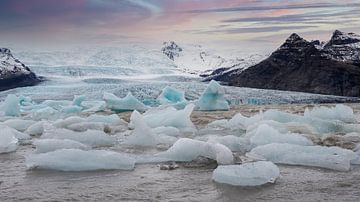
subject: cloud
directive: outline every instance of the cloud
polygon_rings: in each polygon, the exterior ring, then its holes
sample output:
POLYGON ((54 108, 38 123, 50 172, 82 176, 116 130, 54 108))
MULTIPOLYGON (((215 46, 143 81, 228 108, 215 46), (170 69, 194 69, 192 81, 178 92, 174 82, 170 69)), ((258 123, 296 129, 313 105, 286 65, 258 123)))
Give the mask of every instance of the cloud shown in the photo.
POLYGON ((327 8, 349 8, 360 7, 360 3, 339 4, 321 3, 311 3, 307 4, 299 4, 293 5, 295 4, 280 5, 260 6, 233 7, 217 8, 190 10, 184 12, 192 13, 196 13, 227 12, 231 12, 252 11, 260 11, 275 10, 288 9, 286 10, 295 9, 306 9, 327 8))

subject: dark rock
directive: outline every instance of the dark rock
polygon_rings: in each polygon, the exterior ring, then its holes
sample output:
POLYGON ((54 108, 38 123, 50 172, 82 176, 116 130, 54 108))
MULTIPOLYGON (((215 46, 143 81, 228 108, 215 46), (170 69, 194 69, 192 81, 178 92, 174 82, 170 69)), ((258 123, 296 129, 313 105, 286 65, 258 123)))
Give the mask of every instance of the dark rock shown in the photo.
MULTIPOLYGON (((339 44, 334 47, 338 48, 342 43, 340 39, 344 39, 343 44, 349 45, 349 42, 358 42, 354 34, 348 34, 344 37, 339 37, 339 31, 336 31, 330 42, 325 45, 325 48, 319 48, 317 43, 307 41, 296 34, 292 34, 281 47, 271 54, 268 58, 257 64, 245 70, 239 72, 235 70, 230 71, 213 78, 213 79, 224 82, 229 85, 256 88, 294 91, 345 96, 360 96, 360 69, 356 64, 356 57, 341 60, 336 58, 349 55, 349 53, 338 52, 339 49, 332 49, 333 44, 339 44), (348 39, 349 37, 354 39, 348 39)), ((353 49, 353 55, 359 54, 360 52, 353 49)), ((355 47, 353 43, 351 47, 355 47)))
POLYGON ((19 59, 14 58, 10 50, 6 48, 0 48, 0 91, 18 87, 21 87, 35 85, 41 82, 42 78, 37 77, 30 69, 30 68, 25 65, 18 60, 19 59))

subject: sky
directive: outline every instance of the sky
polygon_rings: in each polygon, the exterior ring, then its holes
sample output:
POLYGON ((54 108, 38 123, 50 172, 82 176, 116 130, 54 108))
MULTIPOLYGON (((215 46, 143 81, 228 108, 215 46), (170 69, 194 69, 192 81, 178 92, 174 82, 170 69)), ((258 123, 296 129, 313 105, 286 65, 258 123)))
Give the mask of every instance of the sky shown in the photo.
POLYGON ((332 32, 336 29, 348 32, 360 33, 360 0, 259 0, 0 0, 0 45, 13 45, 33 47, 41 47, 82 46, 88 45, 105 46, 120 46, 124 43, 149 43, 160 44, 164 41, 173 40, 179 43, 199 44, 217 47, 235 47, 241 49, 271 49, 281 44, 290 34, 295 32, 309 40, 313 39, 328 40, 332 32))

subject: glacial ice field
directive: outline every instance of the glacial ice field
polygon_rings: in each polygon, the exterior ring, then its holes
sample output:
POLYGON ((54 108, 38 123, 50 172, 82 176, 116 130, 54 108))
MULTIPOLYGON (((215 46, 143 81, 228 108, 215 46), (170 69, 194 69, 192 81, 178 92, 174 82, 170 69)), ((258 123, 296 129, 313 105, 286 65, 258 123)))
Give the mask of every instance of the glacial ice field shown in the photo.
MULTIPOLYGON (((358 182, 360 174, 360 138, 359 109, 344 104, 330 105, 318 105, 290 104, 287 111, 275 109, 262 110, 259 102, 249 105, 229 106, 229 99, 226 95, 235 88, 224 87, 213 81, 207 84, 191 81, 202 88, 192 99, 188 99, 182 87, 178 88, 183 81, 171 82, 156 81, 151 82, 167 85, 151 98, 142 98, 133 90, 122 96, 118 92, 104 91, 93 97, 86 93, 80 94, 72 93, 67 101, 58 97, 44 99, 35 96, 47 96, 43 91, 30 96, 24 89, 42 88, 38 86, 7 91, 4 101, 0 102, 0 197, 2 201, 33 200, 37 201, 56 200, 75 200, 166 201, 170 200, 221 201, 233 201, 241 198, 245 201, 261 200, 286 201, 299 199, 312 200, 353 200, 360 194, 358 182), (241 109, 248 109, 248 113, 241 112, 241 109), (291 111, 294 106, 297 111, 291 111)), ((150 80, 133 81, 135 85, 149 85, 150 80)))
POLYGON ((316 103, 347 102, 358 102, 359 98, 353 98, 302 93, 221 86, 217 82, 203 83, 198 76, 183 73, 173 66, 163 64, 140 72, 137 68, 125 68, 86 66, 33 66, 31 70, 47 79, 37 86, 26 87, 0 92, 0 201, 40 201, 57 200, 84 201, 88 200, 117 201, 231 201, 280 201, 313 200, 356 201, 360 195, 360 166, 360 139, 359 108, 342 104, 321 106, 316 103), (266 103, 287 108, 263 110, 266 103), (275 104, 297 104, 293 105, 279 105, 275 104))

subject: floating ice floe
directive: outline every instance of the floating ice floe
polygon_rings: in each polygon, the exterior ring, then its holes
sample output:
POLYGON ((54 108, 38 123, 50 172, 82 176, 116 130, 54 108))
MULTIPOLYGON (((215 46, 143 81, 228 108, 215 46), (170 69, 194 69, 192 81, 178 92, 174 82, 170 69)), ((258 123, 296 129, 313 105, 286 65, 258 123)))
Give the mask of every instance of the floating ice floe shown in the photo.
POLYGON ((30 120, 25 120, 17 118, 15 119, 10 119, 4 122, 3 124, 4 124, 10 127, 19 131, 23 132, 29 127, 35 123, 37 122, 30 120))
POLYGON ((127 141, 126 139, 125 144, 133 145, 148 146, 155 146, 157 143, 155 135, 152 132, 151 128, 147 126, 146 122, 144 121, 142 116, 139 112, 135 110, 131 115, 130 119, 133 124, 134 128, 134 129, 130 136, 128 136, 127 141))
POLYGON ((135 110, 140 111, 144 111, 148 109, 148 107, 141 102, 136 98, 129 92, 126 97, 122 98, 119 98, 113 94, 109 93, 104 93, 103 99, 105 100, 107 108, 108 108, 115 111, 130 111, 135 110))
POLYGON ((125 170, 133 170, 135 165, 135 159, 125 154, 110 151, 100 150, 90 150, 86 151, 78 149, 63 149, 59 150, 53 151, 52 152, 36 154, 32 154, 26 157, 26 165, 28 169, 47 169, 65 171, 80 171, 103 170, 112 170, 116 169, 125 170))
POLYGON ((155 133, 153 129, 152 129, 148 126, 147 125, 140 113, 136 111, 135 110, 132 114, 130 119, 133 124, 134 128, 134 129, 131 134, 126 140, 124 143, 129 145, 148 146, 155 146, 158 144, 164 144, 171 145, 178 140, 177 139, 176 137, 168 136, 167 134, 161 133, 155 133))
POLYGON ((360 145, 359 143, 353 151, 357 154, 357 158, 356 158, 351 161, 351 165, 352 164, 360 165, 360 145))
POLYGON ((198 110, 204 111, 225 110, 229 110, 229 105, 226 99, 224 98, 225 92, 224 88, 218 83, 216 81, 212 80, 207 87, 197 102, 197 106, 198 110))
POLYGON ((178 109, 182 109, 183 108, 187 105, 187 101, 185 98, 185 94, 184 92, 168 86, 164 88, 161 93, 158 97, 157 100, 163 105, 171 105, 178 109))
POLYGON ((111 146, 115 144, 115 138, 108 135, 105 132, 96 130, 89 130, 82 132, 74 132, 74 131, 62 128, 57 128, 51 125, 44 125, 45 129, 43 135, 40 137, 43 139, 68 139, 72 140, 91 146, 95 147, 102 146, 111 146))
POLYGON ((318 107, 314 107, 312 110, 306 109, 304 113, 305 118, 306 117, 314 117, 319 118, 325 120, 339 120, 348 123, 354 123, 358 122, 353 112, 352 108, 342 104, 338 104, 334 107, 326 107, 322 106, 318 107))
POLYGON ((280 172, 278 167, 274 163, 267 161, 260 161, 256 162, 245 163, 240 165, 221 165, 216 168, 213 172, 212 179, 219 183, 223 183, 232 185, 237 186, 257 186, 262 185, 268 183, 274 183, 276 179, 280 176, 280 172))
POLYGON ((64 119, 59 119, 54 122, 53 125, 59 128, 65 128, 70 125, 78 123, 85 122, 86 120, 87 119, 77 116, 71 116, 64 119))
POLYGON ((96 112, 105 111, 106 107, 106 102, 104 101, 84 101, 83 100, 82 105, 84 108, 85 109, 81 112, 87 113, 96 112))
POLYGON ((20 116, 20 102, 19 98, 15 95, 13 94, 9 94, 6 98, 4 102, 3 102, 1 107, 1 111, 3 111, 5 116, 20 116))
POLYGON ((47 121, 39 121, 35 123, 28 127, 25 131, 25 133, 33 136, 42 135, 44 131, 44 126, 45 124, 49 124, 49 122, 47 121))
POLYGON ((155 155, 155 157, 159 157, 164 159, 168 159, 170 161, 179 161, 188 162, 196 159, 199 157, 204 157, 209 158, 215 160, 220 164, 233 164, 233 155, 230 149, 225 146, 221 144, 215 143, 210 143, 186 138, 182 138, 175 142, 173 146, 166 151, 155 155))
POLYGON ((282 143, 274 143, 270 144, 259 146, 251 150, 247 155, 247 156, 255 158, 264 158, 275 163, 287 164, 292 165, 298 165, 318 167, 336 170, 341 171, 348 171, 350 168, 350 162, 358 157, 353 151, 344 149, 337 147, 310 146, 305 146, 282 143))
POLYGON ((84 95, 75 95, 73 100, 72 104, 76 106, 82 107, 82 103, 86 98, 86 96, 84 95))
POLYGON ((250 143, 248 139, 242 137, 238 137, 233 135, 228 135, 224 136, 210 136, 207 141, 210 143, 218 143, 224 145, 234 152, 244 152, 248 151, 251 147, 250 148, 250 143))
POLYGON ((9 153, 15 151, 17 151, 16 150, 18 146, 18 140, 15 136, 14 132, 8 128, 1 128, 0 133, 0 154, 3 153, 9 153))
POLYGON ((48 106, 52 108, 60 111, 61 110, 65 107, 71 106, 72 105, 72 101, 64 100, 44 100, 46 101, 42 102, 42 105, 44 105, 48 106))
MULTIPOLYGON (((196 128, 195 127, 190 118, 190 116, 194 108, 194 104, 188 104, 185 108, 181 110, 177 110, 173 107, 159 108, 149 110, 143 114, 143 117, 145 121, 149 127, 154 128, 165 126, 167 127, 168 126, 177 128, 183 131, 192 131, 196 128)), ((132 122, 130 122, 130 127, 132 124, 132 122)))
POLYGON ((81 112, 83 108, 79 106, 74 105, 72 106, 66 106, 61 109, 61 112, 65 114, 74 114, 79 113, 81 112))
POLYGON ((34 141, 33 142, 32 144, 36 146, 35 154, 36 153, 44 153, 53 151, 61 149, 77 149, 86 150, 90 149, 90 147, 79 142, 73 140, 63 139, 38 139, 34 141))
POLYGON ((59 118, 61 114, 60 113, 59 111, 47 106, 47 107, 42 108, 35 110, 32 111, 30 115, 31 119, 34 120, 55 120, 59 118))
POLYGON ((97 122, 109 124, 114 125, 127 124, 126 122, 121 119, 120 118, 119 116, 115 114, 109 115, 101 115, 93 114, 86 118, 87 121, 92 122, 97 122))
POLYGON ((247 135, 250 136, 250 141, 252 145, 256 146, 268 144, 273 143, 286 143, 300 145, 313 145, 313 144, 310 140, 303 136, 299 134, 291 133, 281 133, 275 129, 266 124, 262 124, 257 127, 254 131, 247 132, 247 135))

